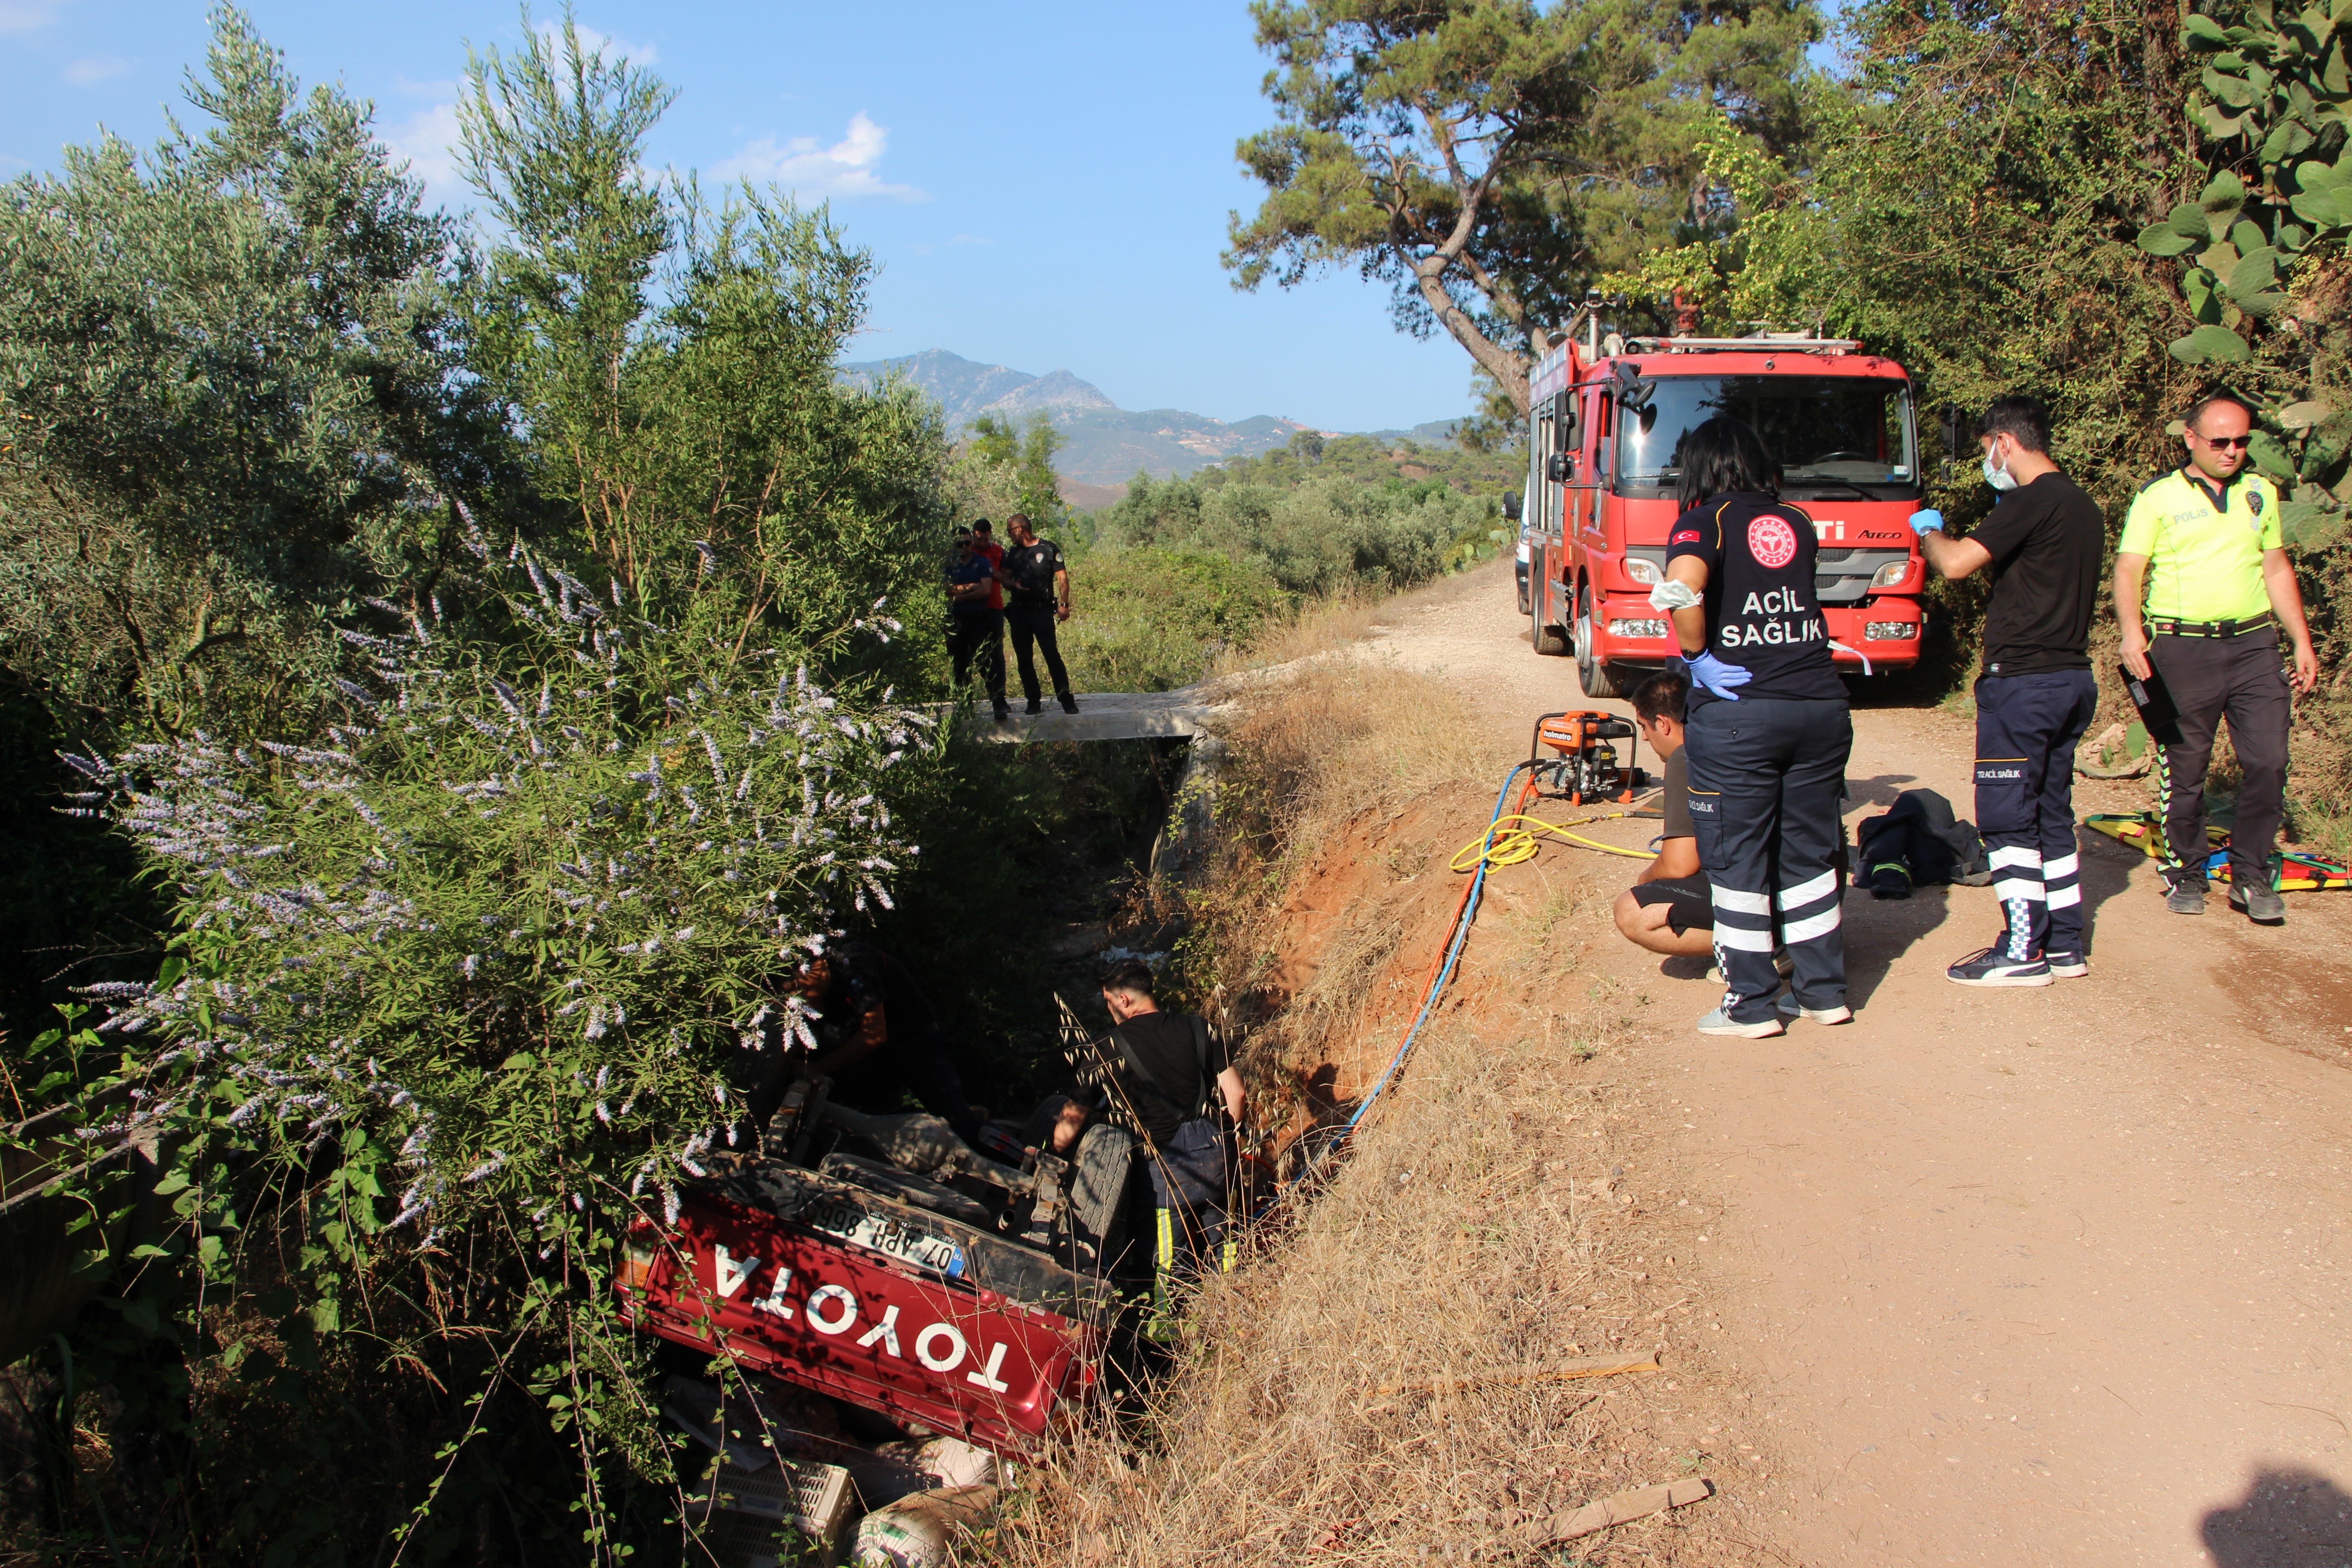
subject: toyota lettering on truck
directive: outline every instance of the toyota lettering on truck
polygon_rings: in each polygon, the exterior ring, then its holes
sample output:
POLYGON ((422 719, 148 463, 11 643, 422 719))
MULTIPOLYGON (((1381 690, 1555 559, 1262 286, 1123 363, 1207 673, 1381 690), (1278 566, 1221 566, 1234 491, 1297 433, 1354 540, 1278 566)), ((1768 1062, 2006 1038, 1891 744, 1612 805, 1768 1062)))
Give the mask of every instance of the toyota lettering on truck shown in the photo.
POLYGON ((1780 494, 1813 514, 1819 539, 1815 586, 1842 672, 1885 674, 1916 663, 1923 636, 1924 567, 1907 518, 1923 495, 1912 389, 1901 366, 1851 342, 1772 334, 1739 339, 1602 337, 1590 310, 1579 319, 1588 340, 1558 339, 1530 379, 1528 602, 1531 643, 1540 654, 1574 653, 1586 696, 1615 697, 1676 653, 1667 619, 1649 604, 1649 591, 1663 580, 1683 437, 1707 418, 1728 414, 1756 428, 1781 468, 1780 494))

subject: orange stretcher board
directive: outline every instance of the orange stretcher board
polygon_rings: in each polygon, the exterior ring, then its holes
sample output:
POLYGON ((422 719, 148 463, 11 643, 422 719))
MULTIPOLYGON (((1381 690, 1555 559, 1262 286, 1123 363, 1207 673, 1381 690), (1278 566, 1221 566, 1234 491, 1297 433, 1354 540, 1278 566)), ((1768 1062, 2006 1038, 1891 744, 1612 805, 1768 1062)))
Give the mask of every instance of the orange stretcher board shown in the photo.
MULTIPOLYGON (((2352 868, 2303 851, 2281 849, 2274 889, 2282 892, 2352 889, 2352 868)), ((2164 852, 2162 817, 2153 812, 2089 814, 2083 820, 2083 825, 2154 858, 2164 852)), ((2209 825, 2207 831, 2210 850, 2206 868, 2209 880, 2229 881, 2231 836, 2227 829, 2209 825)))

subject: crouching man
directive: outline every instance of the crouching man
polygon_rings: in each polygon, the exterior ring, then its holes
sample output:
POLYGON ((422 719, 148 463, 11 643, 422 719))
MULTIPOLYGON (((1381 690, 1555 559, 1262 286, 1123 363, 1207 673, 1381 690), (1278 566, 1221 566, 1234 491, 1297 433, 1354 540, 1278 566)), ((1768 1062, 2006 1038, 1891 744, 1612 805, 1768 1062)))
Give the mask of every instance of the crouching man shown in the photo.
POLYGON ((1638 945, 1659 954, 1704 957, 1712 955, 1714 915, 1709 881, 1700 863, 1694 826, 1688 811, 1684 724, 1688 682, 1684 675, 1669 671, 1649 677, 1633 693, 1635 721, 1643 738, 1663 761, 1663 834, 1657 856, 1614 904, 1615 921, 1622 935, 1638 945))

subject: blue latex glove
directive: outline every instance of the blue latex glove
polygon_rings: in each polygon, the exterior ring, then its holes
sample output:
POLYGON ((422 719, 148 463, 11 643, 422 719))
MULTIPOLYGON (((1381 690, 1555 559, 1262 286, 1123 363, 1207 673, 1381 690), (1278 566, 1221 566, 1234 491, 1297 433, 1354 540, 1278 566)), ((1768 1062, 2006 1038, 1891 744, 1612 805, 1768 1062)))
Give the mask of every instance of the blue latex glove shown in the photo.
POLYGON ((1731 665, 1719 659, 1710 652, 1703 652, 1696 658, 1688 659, 1686 665, 1691 679, 1723 700, 1737 701, 1736 689, 1752 679, 1752 671, 1743 667, 1731 665))
POLYGON ((1945 527, 1945 519, 1939 510, 1925 509, 1912 514, 1908 520, 1916 532, 1923 534, 1929 531, 1941 531, 1945 527))

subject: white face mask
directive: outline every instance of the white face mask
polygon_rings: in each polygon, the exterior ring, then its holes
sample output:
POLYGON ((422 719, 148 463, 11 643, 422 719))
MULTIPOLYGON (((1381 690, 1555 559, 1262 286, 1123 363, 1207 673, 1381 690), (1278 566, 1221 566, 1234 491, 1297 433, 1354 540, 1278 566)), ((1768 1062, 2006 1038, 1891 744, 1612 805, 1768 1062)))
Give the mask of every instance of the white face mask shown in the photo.
POLYGON ((1988 453, 1983 461, 1982 472, 1987 483, 1998 491, 2007 491, 2017 488, 2017 479, 2005 467, 1996 468, 1991 453, 1988 453))

